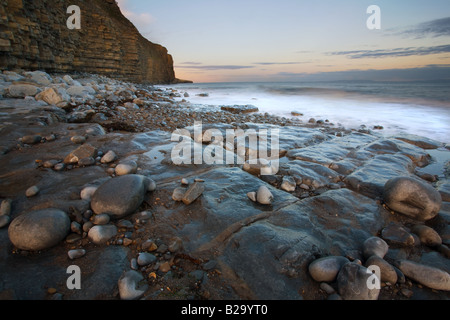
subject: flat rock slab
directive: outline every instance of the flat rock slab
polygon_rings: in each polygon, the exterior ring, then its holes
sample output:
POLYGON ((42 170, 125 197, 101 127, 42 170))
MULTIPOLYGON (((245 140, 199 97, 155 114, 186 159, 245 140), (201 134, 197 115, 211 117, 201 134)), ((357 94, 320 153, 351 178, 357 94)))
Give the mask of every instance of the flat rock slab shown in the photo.
POLYGON ((221 106, 221 110, 226 111, 237 114, 244 113, 249 113, 258 112, 259 110, 256 106, 250 105, 234 105, 232 106, 221 106))

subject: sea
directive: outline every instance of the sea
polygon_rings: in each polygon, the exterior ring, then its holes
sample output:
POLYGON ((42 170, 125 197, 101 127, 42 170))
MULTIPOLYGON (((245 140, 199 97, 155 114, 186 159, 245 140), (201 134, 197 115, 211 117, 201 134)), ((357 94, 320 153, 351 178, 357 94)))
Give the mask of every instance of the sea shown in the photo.
POLYGON ((179 84, 159 87, 176 89, 183 96, 175 99, 184 99, 200 108, 218 109, 224 105, 253 105, 259 108, 260 112, 267 113, 288 118, 293 118, 292 111, 303 114, 300 118, 306 123, 311 118, 318 120, 327 120, 337 126, 349 129, 358 129, 363 125, 370 129, 376 126, 382 126, 383 130, 376 130, 387 135, 394 135, 400 133, 412 134, 426 137, 444 143, 450 143, 450 80, 419 82, 421 81, 402 82, 354 81, 312 82, 244 82, 222 83, 199 83, 179 84), (189 96, 184 98, 186 91, 189 96))

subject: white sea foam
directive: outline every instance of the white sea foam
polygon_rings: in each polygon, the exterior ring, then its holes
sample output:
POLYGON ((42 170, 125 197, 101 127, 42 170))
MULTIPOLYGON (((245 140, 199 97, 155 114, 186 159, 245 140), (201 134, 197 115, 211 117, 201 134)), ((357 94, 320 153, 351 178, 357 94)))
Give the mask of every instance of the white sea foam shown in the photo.
POLYGON ((205 84, 187 84, 171 86, 181 93, 187 92, 190 96, 185 99, 191 103, 202 105, 206 108, 217 108, 222 105, 255 105, 263 113, 268 113, 288 118, 293 117, 290 112, 297 111, 304 115, 300 118, 306 122, 311 118, 328 120, 336 125, 351 129, 365 125, 369 128, 376 126, 384 126, 382 132, 388 135, 403 132, 423 136, 446 143, 450 143, 450 102, 438 87, 434 91, 427 87, 416 85, 382 84, 364 84, 334 83, 306 85, 269 83, 265 84, 251 83, 207 83, 205 84), (438 100, 429 99, 432 94, 438 95, 438 100), (206 92, 208 96, 198 96, 206 92))

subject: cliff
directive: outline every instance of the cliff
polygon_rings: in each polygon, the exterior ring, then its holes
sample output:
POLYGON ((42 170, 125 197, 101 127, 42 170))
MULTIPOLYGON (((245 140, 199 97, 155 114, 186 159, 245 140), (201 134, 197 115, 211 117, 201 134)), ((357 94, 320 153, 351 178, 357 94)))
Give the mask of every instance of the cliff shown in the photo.
POLYGON ((87 72, 110 76, 123 80, 141 83, 145 82, 154 83, 171 83, 179 81, 175 78, 172 57, 163 46, 150 42, 141 35, 133 24, 123 16, 115 0, 55 0, 47 1, 25 0, 0 0, 0 68, 7 69, 43 70, 49 72, 87 72), (72 5, 78 5, 81 10, 81 29, 70 30, 66 23, 71 15, 67 13, 67 8, 72 5))

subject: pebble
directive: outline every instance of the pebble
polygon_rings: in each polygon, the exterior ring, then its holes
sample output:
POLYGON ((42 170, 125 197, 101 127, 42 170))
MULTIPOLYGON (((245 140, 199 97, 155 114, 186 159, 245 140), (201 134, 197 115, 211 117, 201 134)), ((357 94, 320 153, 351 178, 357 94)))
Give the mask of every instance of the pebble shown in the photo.
POLYGON ((131 174, 135 174, 137 171, 137 163, 134 161, 127 161, 129 162, 118 164, 115 168, 115 172, 117 176, 121 176, 131 174))
POLYGON ((415 233, 419 238, 421 242, 428 246, 433 247, 438 246, 442 244, 442 240, 439 234, 432 228, 425 225, 415 225, 411 230, 411 232, 415 233))
POLYGON ((369 279, 373 275, 367 268, 355 263, 351 262, 342 266, 337 278, 338 292, 341 297, 345 300, 377 300, 381 289, 374 288, 370 290, 367 284, 369 279))
POLYGON ((148 182, 148 186, 147 190, 148 192, 152 192, 155 191, 157 187, 156 183, 153 179, 147 178, 148 182))
POLYGON ((29 135, 22 137, 22 143, 31 145, 36 144, 41 142, 42 138, 40 135, 29 135))
POLYGON ((11 206, 12 200, 10 199, 6 199, 2 201, 0 207, 0 216, 9 216, 11 213, 11 206))
POLYGON ((84 223, 82 228, 84 232, 89 232, 89 230, 95 225, 90 221, 88 221, 84 223))
POLYGON ((325 282, 323 282, 320 284, 320 288, 324 291, 329 295, 330 295, 335 293, 335 289, 332 286, 325 282))
POLYGON ((375 255, 381 258, 385 258, 384 257, 388 251, 389 247, 387 243, 382 239, 378 237, 369 237, 363 244, 363 254, 366 259, 370 258, 371 256, 375 255))
POLYGON ((412 246, 415 244, 415 240, 413 236, 402 226, 398 224, 391 222, 388 226, 382 229, 381 236, 388 243, 392 245, 401 246, 412 246))
POLYGON ((71 136, 71 141, 76 144, 81 144, 85 143, 87 139, 86 138, 85 136, 73 136, 72 138, 71 136))
POLYGON ((184 178, 181 180, 181 184, 184 185, 189 185, 189 183, 188 179, 184 178))
POLYGON ((54 167, 55 165, 59 163, 59 161, 57 160, 48 160, 44 162, 42 166, 45 168, 49 168, 50 169, 54 167))
POLYGON ((33 186, 29 188, 26 191, 26 196, 29 197, 33 197, 37 195, 40 191, 40 190, 37 186, 33 186))
POLYGON ((350 262, 347 258, 340 256, 328 256, 315 260, 309 265, 308 270, 311 276, 315 281, 320 282, 333 282, 336 278, 343 265, 350 262))
POLYGON ((141 252, 143 253, 139 253, 137 260, 138 265, 141 266, 146 266, 150 264, 155 263, 157 260, 156 256, 153 255, 153 254, 146 252, 141 252))
POLYGON ((183 198, 186 191, 186 189, 184 188, 179 187, 175 189, 174 190, 172 195, 172 199, 175 201, 182 201, 183 198))
POLYGON ((58 171, 63 171, 66 167, 67 166, 63 163, 60 163, 56 164, 53 168, 53 170, 58 171))
POLYGON ((175 253, 181 251, 183 248, 183 242, 181 238, 177 237, 175 237, 171 242, 168 247, 168 250, 173 253, 175 253))
POLYGON ((68 257, 72 260, 77 259, 83 257, 86 253, 85 249, 76 249, 68 251, 68 257))
POLYGON ((166 261, 166 262, 160 264, 159 269, 161 272, 166 273, 171 270, 169 269, 171 268, 169 262, 166 261))
POLYGON ((147 285, 139 286, 139 284, 144 278, 140 272, 133 270, 124 272, 118 281, 119 295, 122 300, 135 300, 141 298, 144 294, 148 287, 147 285))
POLYGON ((92 157, 86 157, 88 158, 83 158, 78 161, 78 165, 83 167, 95 165, 96 164, 96 160, 92 157))
POLYGON ((95 187, 89 186, 91 187, 86 187, 81 191, 80 196, 82 200, 90 201, 93 195, 98 188, 99 187, 95 187))
POLYGON ((274 198, 272 194, 269 189, 265 186, 262 186, 258 189, 257 194, 257 201, 261 204, 266 205, 270 205, 272 202, 274 198))
POLYGON ((142 250, 150 252, 156 251, 158 248, 158 247, 155 242, 151 240, 148 240, 141 244, 141 246, 142 250))
POLYGON ((288 192, 294 192, 296 188, 296 183, 293 177, 289 176, 284 176, 283 179, 281 186, 281 189, 288 192))
POLYGON ((101 163, 106 164, 116 161, 118 158, 118 157, 114 151, 110 150, 100 159, 101 163))
POLYGON ((392 285, 396 284, 398 279, 396 270, 395 270, 393 266, 383 259, 375 255, 372 256, 366 260, 365 266, 369 269, 369 266, 377 266, 380 268, 381 278, 380 280, 383 282, 388 282, 392 284, 392 285))
POLYGON ((88 238, 95 244, 99 245, 104 244, 112 238, 116 236, 117 234, 117 229, 115 225, 96 225, 91 228, 88 233, 88 238))
POLYGON ((95 215, 92 221, 94 225, 105 225, 109 223, 110 221, 110 216, 107 214, 98 214, 100 215, 95 215))
POLYGON ((256 202, 257 202, 257 199, 256 192, 249 192, 248 191, 247 196, 251 201, 256 202))
POLYGON ((412 261, 406 260, 399 260, 397 267, 403 272, 405 276, 420 283, 421 284, 430 288, 438 290, 450 291, 450 275, 446 272, 437 268, 417 263, 412 261))
POLYGON ((75 233, 80 234, 82 233, 82 229, 81 225, 77 222, 76 221, 72 221, 71 224, 71 231, 75 233))
POLYGON ((203 183, 199 182, 194 182, 191 186, 185 193, 183 196, 182 200, 185 205, 188 205, 192 203, 201 196, 204 191, 204 187, 203 183))

